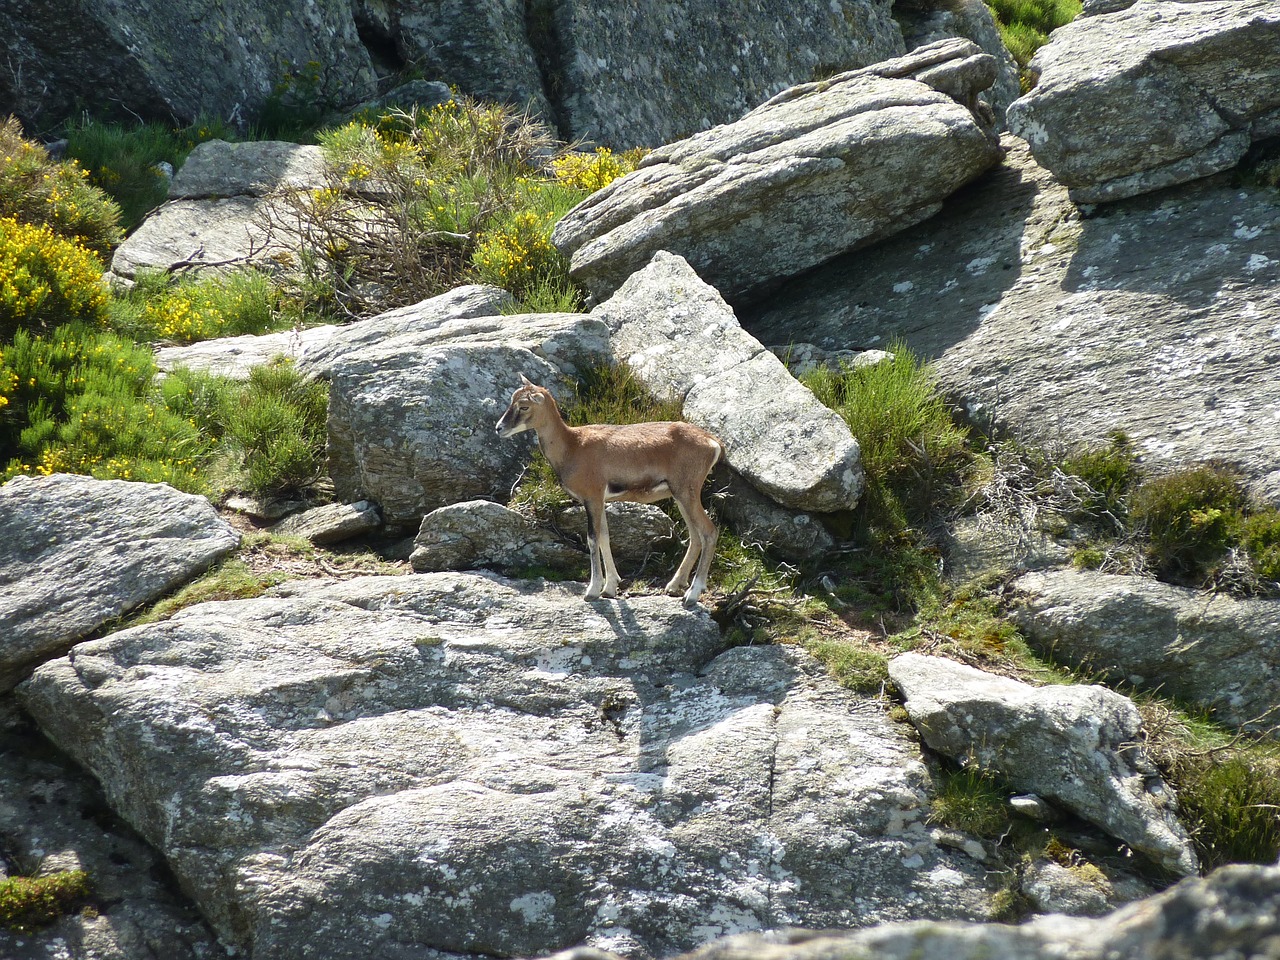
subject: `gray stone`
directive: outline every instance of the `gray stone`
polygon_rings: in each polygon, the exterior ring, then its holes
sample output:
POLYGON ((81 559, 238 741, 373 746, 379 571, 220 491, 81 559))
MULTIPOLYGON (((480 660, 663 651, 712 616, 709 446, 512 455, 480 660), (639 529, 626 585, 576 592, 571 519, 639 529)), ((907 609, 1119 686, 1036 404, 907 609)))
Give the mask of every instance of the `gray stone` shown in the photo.
POLYGON ((609 327, 614 357, 625 363, 655 396, 680 398, 686 420, 712 432, 724 443, 726 464, 778 503, 797 510, 826 511, 850 509, 857 503, 863 481, 859 450, 844 421, 797 382, 778 358, 742 330, 730 306, 678 256, 660 252, 610 299, 591 313, 609 327))
POLYGON ((728 523, 738 538, 745 543, 757 544, 776 557, 792 561, 810 561, 818 559, 835 547, 836 541, 816 515, 783 507, 758 490, 732 470, 725 469, 714 474, 716 485, 714 498, 716 515, 728 523))
POLYGON ((169 199, 213 199, 240 196, 266 196, 290 190, 316 190, 328 186, 323 150, 319 147, 282 141, 252 141, 232 143, 220 140, 211 140, 197 145, 190 153, 170 186, 169 199))
POLYGON ((382 525, 378 509, 366 501, 359 501, 355 503, 335 503, 309 509, 286 518, 272 528, 271 533, 304 538, 316 544, 332 544, 374 531, 382 525))
POLYGON ((602 301, 661 250, 680 254, 730 302, 740 302, 844 252, 872 243, 934 215, 945 197, 999 161, 999 148, 965 103, 908 76, 921 71, 936 71, 935 83, 976 104, 977 85, 994 77, 994 61, 965 40, 920 49, 906 58, 787 90, 737 121, 651 152, 638 170, 596 192, 557 223, 551 239, 571 260, 571 274, 602 301))
POLYGON ((414 569, 420 572, 456 571, 482 569, 509 571, 535 566, 581 568, 585 558, 585 552, 566 543, 551 530, 500 504, 484 500, 471 500, 440 507, 423 516, 410 560, 414 569))
MULTIPOLYGON (((667 551, 679 543, 679 532, 676 524, 667 513, 656 505, 625 502, 606 503, 607 519, 611 550, 616 560, 624 565, 623 574, 631 572, 627 567, 642 565, 656 553, 667 551)), ((585 546, 587 540, 587 524, 585 508, 576 505, 556 512, 555 526, 585 546)))
POLYGON ((1112 201, 1213 174, 1236 165, 1252 142, 1280 133, 1280 63, 1274 53, 1280 46, 1280 11, 1271 0, 1219 0, 1210 3, 1181 0, 1141 0, 1121 12, 1084 17, 1055 31, 1049 44, 1037 51, 1030 68, 1040 76, 1033 90, 1008 108, 1008 129, 1027 140, 1038 161, 1070 189, 1073 199, 1083 203, 1112 201))
POLYGON ((238 546, 240 538, 204 498, 180 492, 167 485, 101 480, 80 476, 57 474, 46 477, 16 477, 0 487, 0 637, 0 693, 9 690, 40 662, 63 652, 72 644, 143 603, 149 602, 196 577, 238 546))
POLYGON ((945 659, 909 653, 891 659, 888 674, 903 692, 908 713, 929 747, 958 761, 998 773, 1016 789, 1033 792, 1060 804, 1151 858, 1160 867, 1184 876, 1196 873, 1199 865, 1191 843, 1176 814, 1176 798, 1141 747, 1141 717, 1130 699, 1096 685, 1035 687, 945 659))
POLYGON ((259 599, 211 603, 77 647, 72 658, 44 665, 20 691, 24 705, 51 739, 97 776, 111 805, 160 851, 222 938, 253 956, 343 958, 445 954, 532 955, 581 943, 637 956, 669 955, 724 934, 796 924, 838 928, 915 917, 985 919, 990 908, 981 865, 935 845, 926 826, 930 781, 914 744, 878 703, 845 690, 794 647, 758 646, 728 650, 711 618, 668 597, 639 597, 584 606, 580 587, 450 573, 288 583, 259 599))
POLYGON ((361 99, 373 93, 375 77, 369 55, 360 39, 348 0, 317 0, 304 6, 240 2, 221 3, 215 9, 202 2, 143 0, 128 4, 99 0, 73 4, 58 0, 13 0, 0 9, 0 58, 8 65, 0 74, 0 101, 27 118, 40 117, 48 126, 88 109, 89 114, 137 123, 138 117, 190 123, 208 115, 240 123, 249 121, 281 87, 311 101, 361 99), (304 77, 317 64, 315 84, 304 77))
POLYGON ((1201 591, 1134 577, 1064 569, 1025 574, 1014 583, 1018 598, 1010 613, 1037 648, 1072 666, 1082 667, 1107 680, 1154 691, 1206 710, 1223 724, 1276 734, 1275 712, 1280 708, 1280 600, 1237 599, 1223 593, 1201 591))
POLYGON ((1104 874, 1095 868, 1087 873, 1050 861, 1040 860, 1029 865, 1021 878, 1020 890, 1028 898, 1037 912, 1059 914, 1077 917, 1095 917, 1111 912, 1115 906, 1111 900, 1111 887, 1104 874))
POLYGON ((1280 866, 1227 866, 1202 879, 1189 879, 1143 903, 1135 903, 1099 919, 1075 918, 1057 915, 1037 917, 1022 925, 950 923, 891 924, 853 932, 790 930, 770 934, 732 937, 682 956, 678 960, 865 960, 1066 960, 1113 960, 1118 957, 1200 960, 1211 957, 1275 960, 1280 929, 1280 866))
POLYGON ((302 372, 325 378, 336 358, 348 351, 378 343, 406 333, 435 330, 448 320, 493 316, 512 300, 509 294, 499 288, 482 285, 464 285, 435 297, 373 317, 341 325, 323 325, 274 333, 213 339, 182 346, 156 348, 156 364, 165 374, 178 366, 239 380, 246 380, 253 367, 284 357, 295 361, 302 372))
POLYGON ((1234 184, 1226 175, 1110 205, 1085 218, 1016 138, 1007 137, 1006 164, 953 198, 931 222, 818 270, 741 315, 744 327, 767 342, 806 341, 838 348, 886 347, 895 338, 934 363, 943 390, 982 428, 1030 443, 1103 443, 1113 430, 1126 431, 1149 469, 1158 470, 1214 459, 1238 466, 1259 496, 1280 504, 1280 341, 1275 332, 1280 320, 1280 212, 1273 189, 1234 184))

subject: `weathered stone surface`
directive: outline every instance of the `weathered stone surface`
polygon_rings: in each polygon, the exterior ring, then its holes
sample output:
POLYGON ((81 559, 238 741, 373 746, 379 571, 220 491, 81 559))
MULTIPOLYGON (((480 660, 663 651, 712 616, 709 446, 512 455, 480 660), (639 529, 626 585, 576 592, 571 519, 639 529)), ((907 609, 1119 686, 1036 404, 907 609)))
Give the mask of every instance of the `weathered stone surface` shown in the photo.
POLYGON ((13 0, 0 9, 0 48, 8 68, 0 72, 0 102, 27 118, 40 117, 48 127, 87 108, 92 114, 136 122, 136 118, 190 122, 210 115, 233 121, 250 119, 283 83, 304 96, 307 80, 292 79, 308 73, 310 63, 322 66, 310 95, 315 101, 365 98, 373 92, 375 78, 368 52, 358 35, 349 0, 321 0, 302 6, 238 2, 221 3, 93 0, 76 4, 60 0, 13 0))
POLYGON ((110 804, 160 850, 221 936, 255 956, 344 958, 446 954, 531 955, 586 942, 634 956, 671 954, 723 934, 795 924, 840 928, 902 918, 983 918, 990 910, 980 865, 934 845, 925 826, 930 782, 915 747, 877 702, 858 699, 795 648, 760 646, 722 651, 720 631, 704 612, 688 612, 672 597, 644 597, 584 606, 579 585, 545 585, 456 573, 287 583, 261 599, 200 604, 163 621, 80 645, 71 658, 44 665, 21 690, 23 703, 48 735, 100 779, 110 804))
POLYGON ((240 196, 267 196, 284 191, 321 189, 328 185, 323 152, 320 147, 283 141, 252 141, 232 143, 220 140, 212 140, 197 145, 190 153, 172 182, 168 195, 170 200, 191 199, 210 199, 240 196))
POLYGON ((591 313, 610 328, 613 356, 624 361, 655 395, 682 399, 684 419, 713 432, 725 445, 725 462, 757 488, 781 504, 799 510, 832 511, 852 508, 857 503, 863 481, 858 445, 844 422, 796 381, 777 358, 741 328, 730 306, 678 256, 660 252, 610 299, 591 313))
POLYGON ((1141 748, 1141 720, 1131 700, 1097 685, 1035 687, 946 659, 905 653, 890 660, 889 674, 906 697, 905 707, 928 746, 956 760, 995 771, 1017 789, 1030 791, 1059 803, 1151 858, 1159 866, 1183 876, 1196 873, 1199 864, 1188 836, 1177 818, 1175 798, 1141 748))
MULTIPOLYGON (((1280 929, 1280 866, 1227 866, 1204 879, 1189 879, 1148 901, 1135 904, 1096 920, 1047 915, 1017 926, 1001 924, 929 923, 889 924, 869 930, 841 933, 794 930, 773 934, 732 937, 682 956, 677 960, 829 960, 833 958, 889 960, 1041 960, 1108 960, 1119 957, 1195 960, 1232 957, 1275 960, 1280 929)), ((563 960, 608 960, 601 956, 566 955, 563 960)))
POLYGON ((1146 462, 1155 469, 1214 459, 1237 465, 1260 495, 1280 504, 1280 335, 1280 210, 1272 190, 1235 184, 1225 175, 1111 205, 1083 218, 1062 187, 1032 160, 1025 146, 1008 136, 1006 164, 955 197, 927 224, 820 269, 742 315, 744 327, 767 342, 807 341, 840 348, 885 347, 895 337, 935 364, 945 393, 964 405, 975 422, 1026 441, 1103 442, 1111 431, 1125 430, 1146 462))
POLYGON ((585 559, 585 553, 561 540, 553 531, 500 504, 485 500, 471 500, 440 507, 423 516, 410 560, 414 569, 421 572, 458 571, 480 569, 507 571, 534 566, 564 567, 571 564, 579 568, 585 559))
MULTIPOLYGON (((688 532, 684 525, 675 523, 662 509, 655 505, 624 502, 606 504, 611 551, 616 561, 622 565, 621 572, 625 576, 634 572, 629 567, 644 564, 653 554, 669 550, 682 538, 687 543, 688 532)), ((571 506, 556 513, 556 526, 583 545, 587 543, 587 526, 585 509, 580 506, 571 506)))
POLYGON ((492 431, 522 373, 534 381, 554 385, 585 367, 609 361, 608 330, 599 320, 575 313, 450 320, 341 353, 330 365, 329 470, 340 499, 375 499, 388 526, 418 528, 423 515, 436 507, 471 499, 505 500, 527 464, 532 440, 524 436, 501 442, 492 431))
POLYGON ((316 544, 328 544, 340 542, 378 529, 382 525, 378 509, 365 500, 350 504, 336 503, 313 508, 286 518, 272 528, 273 533, 304 538, 316 544))
POLYGON ((1118 13, 1084 17, 1054 32, 1051 42, 1037 52, 1030 66, 1040 77, 1032 92, 1011 105, 1007 113, 1009 129, 1029 142, 1038 161, 1053 172, 1079 202, 1111 201, 1213 174, 1236 165, 1253 141, 1280 134, 1280 11, 1272 0, 1143 0, 1118 13))
POLYGON ((349 350, 376 344, 402 334, 434 330, 448 320, 495 316, 510 300, 510 294, 498 288, 485 285, 465 285, 435 297, 373 317, 341 325, 322 325, 299 330, 207 340, 188 345, 156 348, 156 361, 160 370, 167 373, 178 366, 240 380, 247 379, 251 368, 281 357, 296 361, 300 370, 310 375, 325 377, 336 358, 349 350))
POLYGON ((1086 666, 1094 675, 1154 691, 1210 711, 1220 722, 1275 733, 1274 713, 1280 706, 1280 600, 1245 600, 1166 584, 1142 578, 1066 569, 1028 573, 1014 582, 1019 598, 1011 614, 1038 648, 1071 665, 1086 666))
POLYGON ((994 76, 994 60, 965 40, 920 49, 905 58, 787 90, 737 121, 651 152, 638 170, 593 194, 556 224, 552 240, 571 260, 571 272, 598 300, 607 297, 662 249, 680 254, 731 302, 741 301, 848 250, 865 246, 934 215, 942 199, 998 161, 998 146, 965 105, 919 81, 900 77, 936 71, 935 83, 976 104, 977 84, 989 85, 994 76))
POLYGON ((550 5, 552 38, 560 48, 545 52, 559 60, 564 95, 558 105, 566 136, 589 138, 618 148, 668 143, 715 124, 731 122, 779 90, 834 72, 865 66, 904 53, 903 39, 888 0, 832 0, 828 2, 783 3, 778 0, 740 0, 729 9, 713 0, 688 0, 643 7, 620 0, 563 0, 550 5))
POLYGON ((737 537, 745 543, 756 543, 775 556, 792 561, 816 560, 835 546, 835 539, 814 514, 782 507, 731 470, 725 469, 715 472, 715 512, 717 517, 727 522, 737 537))
POLYGON ((87 477, 57 474, 45 478, 16 477, 0 487, 0 633, 0 692, 7 691, 42 660, 61 654, 72 643, 139 605, 159 597, 203 572, 237 546, 240 538, 204 498, 177 491, 167 485, 97 480, 87 477))
POLYGON ((94 910, 66 912, 50 925, 18 932, 0 926, 0 955, 7 960, 122 960, 151 957, 173 960, 212 960, 226 953, 193 906, 174 890, 161 856, 108 810, 98 783, 38 735, 29 719, 22 716, 11 693, 0 696, 0 832, 5 841, 0 857, 0 881, 10 876, 43 876, 65 870, 82 869, 90 875, 94 910))

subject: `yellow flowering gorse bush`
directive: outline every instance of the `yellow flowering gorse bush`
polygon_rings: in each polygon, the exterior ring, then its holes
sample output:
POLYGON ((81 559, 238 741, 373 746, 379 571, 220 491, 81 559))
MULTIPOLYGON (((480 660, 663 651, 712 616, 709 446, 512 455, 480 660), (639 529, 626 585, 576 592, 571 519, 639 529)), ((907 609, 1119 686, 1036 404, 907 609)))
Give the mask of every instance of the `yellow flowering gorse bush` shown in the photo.
POLYGON ((0 339, 9 339, 18 328, 36 328, 71 320, 99 322, 109 294, 101 281, 103 266, 93 254, 75 242, 59 237, 48 226, 23 223, 11 218, 0 218, 0 339))

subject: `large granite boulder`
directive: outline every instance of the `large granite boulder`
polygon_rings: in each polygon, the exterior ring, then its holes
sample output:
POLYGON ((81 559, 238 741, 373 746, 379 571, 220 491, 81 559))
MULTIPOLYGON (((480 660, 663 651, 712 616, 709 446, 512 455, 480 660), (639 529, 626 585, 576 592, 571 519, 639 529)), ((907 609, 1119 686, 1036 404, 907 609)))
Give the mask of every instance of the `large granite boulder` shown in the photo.
POLYGON ((1018 598, 1011 614, 1035 645, 1067 664, 1086 667, 1098 677, 1151 690, 1205 710, 1225 724, 1276 734, 1274 714, 1280 707, 1280 600, 1246 599, 1174 586, 1143 578, 1067 569, 1027 573, 1014 582, 1018 598))
POLYGON ((719 629, 704 612, 687 611, 673 598, 645 596, 585 607, 579 587, 455 573, 286 583, 259 599, 210 603, 76 647, 74 657, 46 664, 19 690, 23 704, 52 740, 100 779, 109 804, 159 850, 225 942, 258 957, 295 958, 533 955, 585 943, 636 957, 669 955, 725 934, 785 926, 854 927, 895 919, 985 919, 991 905, 981 864, 936 844, 925 824, 931 785, 917 747, 881 704, 844 690, 794 647, 756 646, 724 650, 719 629))
POLYGON ((1049 44, 1037 51, 1030 66, 1039 76, 1036 86, 1007 110, 1009 130, 1028 141, 1038 161, 1066 185, 1077 202, 1111 201, 1213 174, 1235 166, 1253 143, 1280 133, 1280 10, 1271 0, 1142 0, 1119 12, 1085 17, 1055 31, 1049 44))
POLYGON ((1004 164, 956 196, 932 220, 872 249, 849 255, 782 289, 765 303, 739 312, 745 328, 766 342, 808 341, 832 348, 884 347, 896 337, 934 364, 945 392, 981 427, 1028 442, 1103 443, 1111 431, 1124 430, 1153 470, 1216 459, 1237 466, 1259 496, 1280 504, 1280 345, 1280 209, 1273 189, 1236 183, 1226 174, 1109 205, 1084 218, 1064 187, 1035 162, 1022 142, 1006 136, 1009 153, 1004 164))
POLYGON ((890 660, 889 675, 905 695, 905 708, 927 744, 952 759, 997 773, 1015 788, 1055 801, 1151 858, 1159 867, 1182 876, 1196 874, 1199 863, 1187 833, 1177 818, 1175 797, 1141 747, 1141 719, 1131 700, 1098 685, 1036 687, 942 658, 907 653, 890 660))
POLYGON ((370 56, 359 35, 349 0, 317 0, 302 6, 261 3, 139 0, 125 5, 109 0, 13 0, 0 8, 0 46, 7 68, 0 71, 0 102, 27 119, 39 117, 47 129, 87 108, 95 115, 133 122, 139 118, 190 123, 205 115, 248 122, 281 89, 312 101, 358 99, 372 95, 376 78, 370 56))
POLYGON ((758 489, 782 505, 799 510, 829 512, 854 508, 864 485, 859 448, 846 423, 795 380, 780 359, 741 328, 730 306, 677 255, 661 253, 590 314, 610 328, 612 350, 656 396, 681 399, 684 419, 714 433, 725 445, 725 462, 758 489))
POLYGON ((737 121, 651 152, 636 172, 615 181, 577 206, 558 223, 551 239, 571 260, 571 274, 602 300, 662 249, 680 254, 728 300, 735 303, 849 250, 865 246, 933 216, 944 198, 997 162, 1001 153, 986 124, 975 117, 978 93, 996 77, 995 60, 969 41, 956 40, 924 47, 903 58, 787 90, 737 121))
POLYGON ((0 693, 9 690, 41 661, 62 654, 71 644, 142 604, 158 598, 199 575, 239 546, 239 536, 204 498, 176 491, 168 485, 98 480, 89 477, 57 474, 46 477, 16 477, 0 487, 0 660, 0 693))

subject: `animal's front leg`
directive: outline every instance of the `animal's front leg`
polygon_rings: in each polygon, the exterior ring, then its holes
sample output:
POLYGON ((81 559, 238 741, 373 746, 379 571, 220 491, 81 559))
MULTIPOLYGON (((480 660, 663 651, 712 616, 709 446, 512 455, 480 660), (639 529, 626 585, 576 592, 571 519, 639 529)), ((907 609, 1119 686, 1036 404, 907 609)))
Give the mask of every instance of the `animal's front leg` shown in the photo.
MULTIPOLYGON (((601 536, 604 508, 603 503, 585 502, 588 531, 588 547, 590 559, 591 574, 584 600, 591 601, 599 599, 606 586, 602 569, 601 550, 601 536)), ((607 542, 607 528, 603 532, 607 542)))

